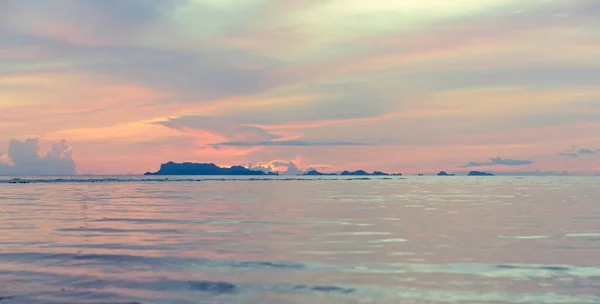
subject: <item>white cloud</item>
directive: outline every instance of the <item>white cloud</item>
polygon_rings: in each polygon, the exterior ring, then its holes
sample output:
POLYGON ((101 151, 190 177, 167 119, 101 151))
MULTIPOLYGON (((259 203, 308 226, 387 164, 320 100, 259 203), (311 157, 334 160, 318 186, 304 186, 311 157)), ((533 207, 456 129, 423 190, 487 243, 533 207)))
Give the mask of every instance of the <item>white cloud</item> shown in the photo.
POLYGON ((284 160, 274 160, 265 163, 261 162, 254 164, 249 164, 248 169, 261 170, 265 172, 278 172, 283 175, 295 175, 300 174, 304 172, 298 167, 301 162, 300 156, 290 161, 284 160))
MULTIPOLYGON (((39 139, 35 138, 31 138, 24 141, 14 139, 10 141, 8 152, 8 156, 10 163, 4 162, 0 162, 0 175, 71 175, 75 174, 76 165, 72 155, 71 149, 65 139, 59 143, 53 144, 51 150, 41 157, 40 150, 39 139)), ((2 154, 0 154, 0 161, 2 158, 2 154)))

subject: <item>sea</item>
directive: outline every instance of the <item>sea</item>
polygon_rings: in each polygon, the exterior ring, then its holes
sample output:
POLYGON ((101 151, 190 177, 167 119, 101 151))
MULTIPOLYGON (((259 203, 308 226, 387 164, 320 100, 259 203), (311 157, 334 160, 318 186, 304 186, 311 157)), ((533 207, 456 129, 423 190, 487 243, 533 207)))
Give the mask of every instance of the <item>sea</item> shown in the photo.
POLYGON ((254 303, 261 304, 310 303, 600 303, 600 177, 440 177, 430 176, 386 177, 213 177, 191 176, 150 177, 137 176, 73 177, 0 177, 0 304, 27 303, 254 303))

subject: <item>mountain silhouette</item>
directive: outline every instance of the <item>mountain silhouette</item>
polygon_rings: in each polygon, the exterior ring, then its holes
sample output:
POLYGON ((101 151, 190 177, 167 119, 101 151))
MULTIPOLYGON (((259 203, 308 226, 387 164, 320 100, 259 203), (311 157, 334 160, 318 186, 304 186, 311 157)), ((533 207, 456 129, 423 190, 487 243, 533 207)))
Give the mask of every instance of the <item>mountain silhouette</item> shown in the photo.
POLYGON ((188 162, 184 163, 179 163, 170 162, 161 165, 159 171, 155 172, 148 172, 144 175, 268 175, 264 172, 259 170, 250 170, 242 166, 233 166, 229 168, 224 167, 220 167, 212 163, 192 163, 188 162))
POLYGON ((309 170, 309 171, 300 175, 309 176, 319 176, 334 175, 338 175, 334 173, 323 173, 316 170, 309 170))
POLYGON ((330 175, 351 176, 402 176, 402 174, 400 173, 396 173, 392 174, 386 173, 379 171, 375 171, 371 174, 363 170, 351 171, 344 170, 344 171, 338 174, 336 173, 323 173, 316 170, 311 170, 301 175, 309 176, 330 175))
POLYGON ((469 172, 468 176, 493 176, 495 175, 490 173, 484 172, 476 171, 473 171, 469 172))

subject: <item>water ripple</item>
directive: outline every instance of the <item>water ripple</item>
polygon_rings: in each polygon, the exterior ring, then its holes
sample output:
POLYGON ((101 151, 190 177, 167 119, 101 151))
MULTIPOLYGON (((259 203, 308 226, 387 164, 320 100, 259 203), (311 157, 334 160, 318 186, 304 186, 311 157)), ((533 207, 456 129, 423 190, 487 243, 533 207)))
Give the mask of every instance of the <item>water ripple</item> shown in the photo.
POLYGON ((436 177, 365 179, 284 177, 268 178, 188 177, 150 178, 134 177, 73 178, 31 177, 20 179, 0 178, 0 304, 130 303, 163 304, 228 303, 262 303, 266 304, 299 303, 331 304, 356 303, 600 303, 599 223, 598 200, 600 179, 572 177, 522 178, 497 177, 484 179, 461 177, 442 179, 436 177))

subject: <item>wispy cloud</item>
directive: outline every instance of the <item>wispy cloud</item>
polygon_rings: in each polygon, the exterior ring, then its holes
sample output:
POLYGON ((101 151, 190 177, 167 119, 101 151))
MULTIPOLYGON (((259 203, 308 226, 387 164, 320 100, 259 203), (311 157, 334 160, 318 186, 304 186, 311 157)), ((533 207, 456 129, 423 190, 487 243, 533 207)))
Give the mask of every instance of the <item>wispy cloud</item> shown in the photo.
POLYGON ((527 160, 504 159, 500 157, 496 157, 498 158, 492 158, 491 157, 490 162, 470 162, 467 164, 460 167, 465 168, 472 167, 493 166, 522 166, 529 165, 533 164, 533 161, 527 160))
POLYGON ((272 133, 259 127, 248 125, 237 124, 234 120, 230 120, 226 118, 218 117, 196 117, 190 116, 171 119, 164 121, 154 122, 155 125, 160 125, 186 133, 193 133, 197 130, 203 130, 222 137, 231 141, 268 141, 282 138, 281 136, 272 133))
POLYGON ((579 154, 594 154, 598 151, 595 150, 592 150, 584 148, 578 151, 579 154))
POLYGON ((600 154, 600 149, 596 149, 582 148, 577 150, 575 146, 572 146, 571 149, 567 149, 562 152, 557 153, 558 156, 563 156, 575 158, 586 155, 600 154))
POLYGON ((230 146, 249 147, 272 146, 289 146, 302 147, 335 146, 367 146, 371 144, 359 142, 324 142, 310 141, 288 140, 284 140, 282 141, 273 141, 251 142, 224 142, 212 144, 209 146, 230 146))
POLYGON ((556 154, 559 156, 563 156, 576 158, 580 155, 576 153, 561 152, 556 154))

